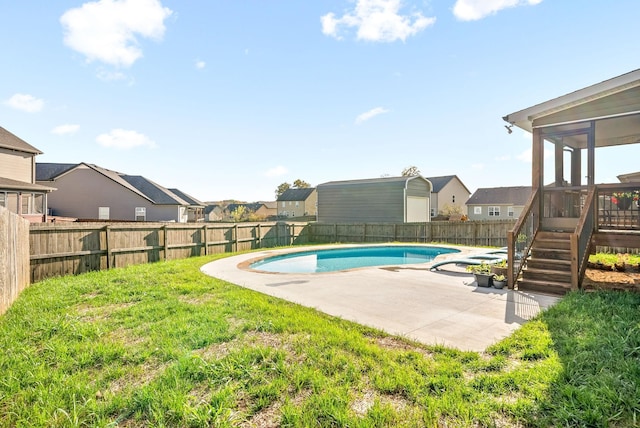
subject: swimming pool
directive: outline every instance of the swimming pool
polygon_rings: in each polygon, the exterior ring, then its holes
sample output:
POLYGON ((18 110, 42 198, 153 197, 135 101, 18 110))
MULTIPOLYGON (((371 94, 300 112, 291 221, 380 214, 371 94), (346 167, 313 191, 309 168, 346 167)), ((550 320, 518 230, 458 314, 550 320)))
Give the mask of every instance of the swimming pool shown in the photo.
POLYGON ((287 273, 308 273, 331 272, 364 267, 391 265, 398 265, 424 263, 432 261, 437 255, 459 252, 457 249, 429 246, 403 245, 395 245, 391 246, 367 246, 327 249, 311 250, 269 257, 249 264, 250 269, 268 272, 287 273))

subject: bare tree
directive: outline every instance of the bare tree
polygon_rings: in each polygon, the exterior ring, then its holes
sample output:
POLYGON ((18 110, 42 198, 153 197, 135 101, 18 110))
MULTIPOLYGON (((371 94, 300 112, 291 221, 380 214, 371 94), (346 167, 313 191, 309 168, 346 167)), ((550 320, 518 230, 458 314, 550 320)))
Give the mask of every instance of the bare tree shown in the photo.
POLYGON ((401 175, 405 177, 416 176, 420 175, 421 173, 419 169, 415 166, 410 166, 405 168, 404 168, 401 175))

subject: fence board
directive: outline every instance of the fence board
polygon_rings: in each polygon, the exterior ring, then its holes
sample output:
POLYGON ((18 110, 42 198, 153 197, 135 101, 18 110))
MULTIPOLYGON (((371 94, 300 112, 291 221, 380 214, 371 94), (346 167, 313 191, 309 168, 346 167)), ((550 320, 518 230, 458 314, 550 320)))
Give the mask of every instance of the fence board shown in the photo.
POLYGON ((22 291, 29 286, 29 247, 25 244, 28 242, 29 230, 29 222, 4 208, 0 206, 0 315, 6 312, 22 291))

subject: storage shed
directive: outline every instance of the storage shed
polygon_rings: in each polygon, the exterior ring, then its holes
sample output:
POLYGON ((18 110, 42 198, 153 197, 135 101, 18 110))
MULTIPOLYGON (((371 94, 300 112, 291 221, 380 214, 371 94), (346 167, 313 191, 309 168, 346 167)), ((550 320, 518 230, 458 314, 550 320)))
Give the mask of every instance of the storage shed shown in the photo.
POLYGON ((406 176, 342 181, 334 181, 321 184, 317 186, 318 205, 318 222, 331 223, 396 223, 425 222, 430 221, 430 197, 432 185, 428 180, 421 176, 406 176))

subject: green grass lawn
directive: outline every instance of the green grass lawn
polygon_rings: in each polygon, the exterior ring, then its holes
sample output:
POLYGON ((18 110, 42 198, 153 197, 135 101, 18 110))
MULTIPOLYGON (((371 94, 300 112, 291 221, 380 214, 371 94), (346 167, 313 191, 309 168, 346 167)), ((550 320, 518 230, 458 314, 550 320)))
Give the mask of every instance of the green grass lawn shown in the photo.
POLYGON ((264 295, 203 275, 198 269, 213 256, 144 265, 48 280, 32 285, 0 320, 0 427, 105 426, 191 426, 410 427, 433 426, 461 427, 550 426, 628 427, 640 425, 640 294, 617 292, 573 293, 483 354, 415 343, 264 295))

